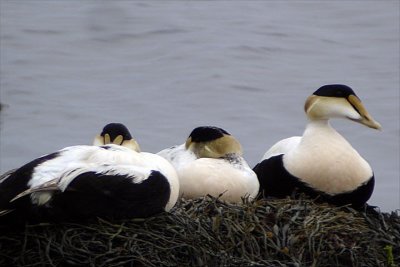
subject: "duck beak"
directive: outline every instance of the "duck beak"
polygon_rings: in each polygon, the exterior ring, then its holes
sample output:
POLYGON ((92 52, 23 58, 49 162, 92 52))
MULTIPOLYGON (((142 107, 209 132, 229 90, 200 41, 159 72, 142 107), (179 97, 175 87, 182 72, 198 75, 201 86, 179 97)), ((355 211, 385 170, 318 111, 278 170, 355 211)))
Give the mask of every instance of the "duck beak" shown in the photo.
POLYGON ((373 119, 364 106, 361 101, 358 97, 354 95, 350 95, 347 99, 349 102, 360 115, 361 117, 358 119, 352 119, 352 120, 360 123, 366 125, 366 126, 374 129, 381 130, 382 128, 380 124, 380 123, 373 119))

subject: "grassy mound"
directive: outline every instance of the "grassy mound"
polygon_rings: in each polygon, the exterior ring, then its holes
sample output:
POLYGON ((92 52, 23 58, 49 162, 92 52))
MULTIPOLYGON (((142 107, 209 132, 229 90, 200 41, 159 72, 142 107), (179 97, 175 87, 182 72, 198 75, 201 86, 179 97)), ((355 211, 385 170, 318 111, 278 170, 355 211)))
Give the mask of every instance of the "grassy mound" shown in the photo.
POLYGON ((0 266, 395 266, 400 263, 400 212, 384 213, 373 210, 366 212, 360 212, 347 207, 334 207, 327 204, 321 204, 305 198, 247 202, 242 205, 226 204, 214 198, 208 197, 203 199, 180 201, 171 213, 166 213, 147 219, 138 219, 115 222, 109 222, 102 220, 85 224, 47 224, 28 226, 21 232, 14 232, 7 229, 1 229, 0 244, 0 266))

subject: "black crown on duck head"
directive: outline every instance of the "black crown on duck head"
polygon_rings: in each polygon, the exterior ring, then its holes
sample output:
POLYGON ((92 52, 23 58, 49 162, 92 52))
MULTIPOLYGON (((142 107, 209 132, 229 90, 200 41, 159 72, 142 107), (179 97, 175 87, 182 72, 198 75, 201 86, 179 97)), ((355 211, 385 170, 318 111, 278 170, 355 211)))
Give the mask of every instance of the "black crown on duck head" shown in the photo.
POLYGON ((218 127, 210 126, 202 126, 194 129, 189 136, 190 139, 191 137, 192 142, 206 142, 215 140, 224 136, 225 135, 230 135, 229 133, 222 129, 218 127))
POLYGON ((332 97, 347 98, 351 95, 356 95, 354 91, 348 86, 341 84, 332 84, 328 85, 325 85, 321 87, 312 94, 318 96, 332 97))
POLYGON ((101 133, 101 136, 103 136, 108 133, 112 141, 113 140, 119 135, 123 136, 123 140, 128 140, 132 139, 132 137, 129 131, 126 126, 121 123, 108 123, 103 129, 101 133))

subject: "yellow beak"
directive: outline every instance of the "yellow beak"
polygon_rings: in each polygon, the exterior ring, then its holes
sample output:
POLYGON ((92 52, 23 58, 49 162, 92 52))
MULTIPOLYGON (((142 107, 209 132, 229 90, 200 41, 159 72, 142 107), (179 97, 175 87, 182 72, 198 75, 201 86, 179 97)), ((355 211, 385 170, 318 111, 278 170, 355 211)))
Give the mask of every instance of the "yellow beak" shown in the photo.
POLYGON ((349 102, 356 110, 360 115, 362 117, 359 119, 352 119, 352 120, 360 123, 366 125, 366 126, 374 129, 381 130, 382 128, 380 124, 380 123, 373 119, 371 115, 368 112, 358 97, 354 95, 350 95, 347 99, 349 102))

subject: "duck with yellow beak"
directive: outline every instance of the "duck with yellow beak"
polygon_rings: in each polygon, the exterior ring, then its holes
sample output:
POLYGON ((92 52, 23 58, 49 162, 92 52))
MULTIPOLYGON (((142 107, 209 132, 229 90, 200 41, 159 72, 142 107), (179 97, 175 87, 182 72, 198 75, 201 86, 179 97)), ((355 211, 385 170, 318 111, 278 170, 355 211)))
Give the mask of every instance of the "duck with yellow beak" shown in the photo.
POLYGON ((0 181, 0 225, 19 225, 27 222, 34 223, 48 221, 82 221, 98 217, 108 219, 123 219, 148 217, 171 209, 177 201, 179 189, 179 180, 174 168, 166 159, 151 153, 141 152, 137 143, 131 136, 128 130, 122 123, 112 123, 105 126, 101 134, 96 137, 93 146, 84 145, 70 146, 50 154, 44 155, 5 175, 0 181))
POLYGON ((374 129, 381 129, 381 125, 371 117, 362 103, 351 88, 345 85, 335 84, 322 86, 305 101, 305 111, 308 118, 308 123, 302 136, 297 136, 281 140, 270 148, 265 154, 260 163, 253 168, 260 182, 260 192, 265 198, 270 196, 280 198, 291 195, 296 189, 313 197, 317 197, 336 205, 343 205, 350 204, 356 208, 362 207, 368 200, 372 194, 374 186, 374 174, 369 164, 329 123, 330 118, 346 118, 374 129))
POLYGON ((210 195, 231 203, 242 203, 242 199, 247 197, 252 200, 258 195, 259 183, 256 175, 248 165, 242 155, 242 149, 240 143, 231 135, 221 128, 209 126, 196 127, 191 133, 184 144, 176 146, 161 151, 157 154, 169 160, 176 169, 178 174, 180 186, 179 195, 185 198, 192 199, 210 195))

